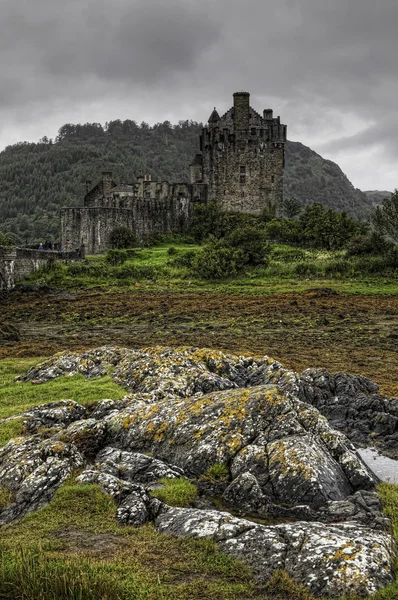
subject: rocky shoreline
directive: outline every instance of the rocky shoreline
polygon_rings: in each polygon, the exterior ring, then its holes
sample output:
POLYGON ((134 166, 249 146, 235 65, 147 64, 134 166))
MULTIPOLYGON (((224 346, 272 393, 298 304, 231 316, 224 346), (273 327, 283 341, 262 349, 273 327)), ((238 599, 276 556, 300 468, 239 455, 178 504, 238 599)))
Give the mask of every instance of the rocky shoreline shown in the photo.
POLYGON ((306 585, 314 594, 333 597, 346 593, 371 594, 392 581, 393 541, 375 487, 378 480, 359 457, 352 442, 363 445, 375 444, 392 457, 398 456, 398 401, 380 397, 376 385, 364 378, 343 374, 331 375, 322 370, 306 370, 300 377, 266 356, 261 359, 228 355, 216 351, 191 348, 153 348, 138 350, 106 346, 83 353, 58 354, 29 371, 21 380, 39 384, 64 375, 83 374, 87 379, 108 374, 127 391, 123 401, 105 400, 87 409, 68 399, 37 407, 23 414, 28 437, 12 440, 0 450, 0 484, 14 493, 14 501, 0 513, 0 522, 8 523, 46 504, 69 475, 79 469, 78 483, 94 483, 113 496, 117 506, 116 517, 120 523, 137 526, 151 521, 160 532, 180 537, 212 537, 222 550, 247 562, 260 582, 265 582, 273 571, 283 569, 306 585), (199 497, 186 508, 170 507, 151 495, 163 478, 187 478, 198 486, 199 497), (206 474, 216 465, 223 465, 226 477, 215 483, 206 474))

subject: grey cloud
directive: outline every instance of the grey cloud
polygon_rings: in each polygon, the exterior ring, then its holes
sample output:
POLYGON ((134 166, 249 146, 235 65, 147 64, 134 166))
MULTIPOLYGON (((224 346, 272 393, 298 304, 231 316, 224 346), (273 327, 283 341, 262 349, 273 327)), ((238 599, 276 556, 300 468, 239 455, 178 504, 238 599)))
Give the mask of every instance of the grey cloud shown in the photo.
POLYGON ((115 0, 2 0, 0 8, 0 37, 1 65, 0 118, 32 112, 45 123, 46 114, 59 112, 59 126, 65 121, 65 104, 76 104, 76 114, 87 114, 83 120, 117 117, 113 107, 131 107, 132 118, 156 121, 183 118, 205 119, 215 103, 222 109, 230 108, 232 92, 243 88, 252 92, 254 102, 271 103, 288 125, 292 136, 300 135, 303 142, 310 140, 320 149, 337 154, 344 145, 348 152, 363 145, 378 147, 398 158, 398 110, 396 103, 398 80, 396 71, 398 3, 394 0, 244 0, 115 0), (94 115, 91 107, 99 98, 103 103, 94 115), (352 136, 354 119, 363 130, 352 136))

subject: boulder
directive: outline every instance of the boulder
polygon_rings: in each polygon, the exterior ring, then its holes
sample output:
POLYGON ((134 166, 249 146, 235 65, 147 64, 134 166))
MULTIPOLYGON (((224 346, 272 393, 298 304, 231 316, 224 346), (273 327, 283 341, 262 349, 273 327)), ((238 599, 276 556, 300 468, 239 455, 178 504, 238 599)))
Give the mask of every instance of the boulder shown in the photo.
POLYGON ((284 569, 295 579, 305 584, 315 595, 334 598, 349 593, 369 595, 392 581, 391 569, 392 543, 390 536, 350 523, 335 525, 301 522, 272 526, 260 525, 247 520, 239 519, 224 512, 174 508, 170 508, 161 512, 155 521, 158 531, 180 537, 200 538, 205 537, 215 539, 222 551, 242 560, 251 566, 259 582, 265 584, 275 570, 284 569))

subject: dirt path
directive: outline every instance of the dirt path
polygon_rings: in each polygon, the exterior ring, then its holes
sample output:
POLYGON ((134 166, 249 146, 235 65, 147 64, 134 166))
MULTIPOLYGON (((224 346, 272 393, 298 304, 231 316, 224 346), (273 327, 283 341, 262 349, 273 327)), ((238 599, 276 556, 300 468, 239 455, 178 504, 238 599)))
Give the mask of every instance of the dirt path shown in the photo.
POLYGON ((300 371, 309 367, 322 366, 332 371, 344 370, 368 376, 381 385, 385 393, 398 396, 398 298, 389 296, 358 296, 339 294, 327 289, 316 289, 300 294, 282 294, 258 297, 224 295, 111 293, 99 291, 74 294, 64 293, 11 293, 0 301, 1 319, 14 324, 20 329, 21 339, 17 342, 0 342, 0 357, 47 355, 63 350, 114 344, 138 347, 153 345, 189 345, 213 347, 236 353, 267 354, 279 360, 285 365, 300 371))

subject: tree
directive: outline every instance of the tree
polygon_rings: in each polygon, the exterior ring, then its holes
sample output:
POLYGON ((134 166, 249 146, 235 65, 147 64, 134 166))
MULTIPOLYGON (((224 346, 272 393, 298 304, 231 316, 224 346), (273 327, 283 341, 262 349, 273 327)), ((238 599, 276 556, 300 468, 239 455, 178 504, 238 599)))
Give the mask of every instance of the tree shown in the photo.
POLYGON ((375 231, 384 238, 398 244, 398 189, 396 189, 390 198, 385 199, 380 206, 376 207, 375 211, 372 217, 372 223, 375 231))
POLYGON ((281 207, 283 216, 289 219, 293 219, 297 217, 301 213, 303 209, 302 203, 292 196, 290 197, 285 196, 282 202, 282 206, 281 207))

